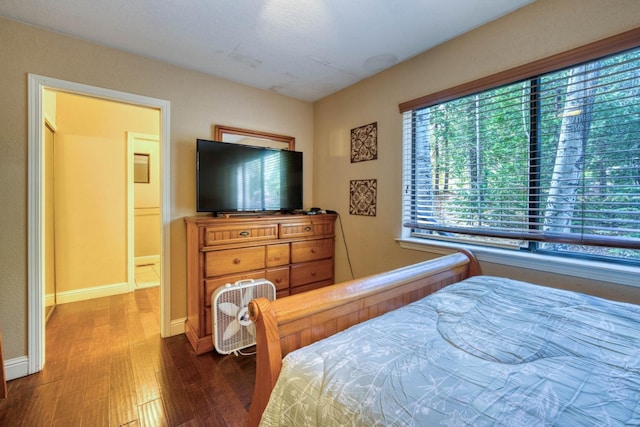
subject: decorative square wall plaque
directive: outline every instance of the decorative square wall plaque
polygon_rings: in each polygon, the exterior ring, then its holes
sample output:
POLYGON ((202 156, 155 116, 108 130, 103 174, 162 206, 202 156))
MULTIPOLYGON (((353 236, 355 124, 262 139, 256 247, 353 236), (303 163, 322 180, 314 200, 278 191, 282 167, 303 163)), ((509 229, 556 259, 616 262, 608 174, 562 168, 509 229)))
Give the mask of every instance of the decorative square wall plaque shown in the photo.
POLYGON ((349 213, 352 215, 376 216, 377 194, 377 179, 368 179, 366 180, 354 180, 350 181, 350 204, 349 213))
POLYGON ((377 122, 351 129, 351 163, 378 159, 377 158, 377 122))

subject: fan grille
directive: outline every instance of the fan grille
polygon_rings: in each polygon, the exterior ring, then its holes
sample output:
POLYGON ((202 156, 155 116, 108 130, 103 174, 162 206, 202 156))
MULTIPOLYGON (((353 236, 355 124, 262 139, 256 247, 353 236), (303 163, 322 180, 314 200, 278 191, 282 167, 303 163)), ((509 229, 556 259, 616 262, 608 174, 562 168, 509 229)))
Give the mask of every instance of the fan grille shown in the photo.
POLYGON ((275 300, 275 287, 269 280, 255 280, 239 281, 234 284, 228 284, 216 290, 212 296, 213 322, 213 336, 214 346, 219 353, 225 354, 232 353, 255 344, 255 328, 249 317, 247 307, 249 302, 253 299, 263 297, 271 300, 275 300))

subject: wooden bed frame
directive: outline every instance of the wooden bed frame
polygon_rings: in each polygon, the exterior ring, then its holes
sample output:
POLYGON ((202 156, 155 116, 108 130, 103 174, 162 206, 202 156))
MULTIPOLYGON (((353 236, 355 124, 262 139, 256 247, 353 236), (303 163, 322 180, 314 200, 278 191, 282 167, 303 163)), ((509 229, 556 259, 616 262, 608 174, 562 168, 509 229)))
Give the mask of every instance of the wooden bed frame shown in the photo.
POLYGON ((333 285, 272 301, 262 298, 251 301, 249 305, 250 316, 256 326, 256 378, 252 402, 249 414, 249 426, 258 425, 281 369, 282 358, 290 352, 336 333, 354 325, 415 301, 444 287, 480 273, 479 265, 474 255, 469 252, 464 251, 390 271, 333 285))

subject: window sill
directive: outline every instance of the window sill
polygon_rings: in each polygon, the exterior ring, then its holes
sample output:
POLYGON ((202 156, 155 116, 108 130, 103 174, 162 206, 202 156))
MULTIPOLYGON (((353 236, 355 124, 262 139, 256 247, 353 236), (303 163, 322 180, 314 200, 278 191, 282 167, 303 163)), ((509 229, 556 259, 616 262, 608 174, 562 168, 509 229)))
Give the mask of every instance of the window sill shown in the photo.
POLYGON ((640 287, 637 278, 640 274, 640 267, 587 260, 572 259, 542 255, 496 248, 458 244, 454 243, 408 237, 396 239, 402 248, 427 252, 444 255, 460 249, 465 249, 473 252, 480 261, 553 273, 635 287, 640 287))

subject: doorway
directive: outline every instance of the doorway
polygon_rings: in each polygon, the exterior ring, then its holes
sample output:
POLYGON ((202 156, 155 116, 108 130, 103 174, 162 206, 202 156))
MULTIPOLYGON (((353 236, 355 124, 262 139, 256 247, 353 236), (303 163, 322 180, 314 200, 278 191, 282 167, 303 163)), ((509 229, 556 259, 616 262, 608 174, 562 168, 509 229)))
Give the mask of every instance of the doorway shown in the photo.
POLYGON ((159 146, 160 182, 159 232, 160 238, 160 309, 161 337, 170 336, 170 291, 168 283, 170 265, 169 246, 169 204, 170 200, 169 187, 170 166, 169 155, 169 102, 161 100, 29 74, 28 78, 29 84, 29 135, 28 158, 29 162, 28 199, 29 204, 28 213, 29 242, 28 259, 28 286, 29 290, 28 311, 29 320, 28 339, 28 375, 41 370, 45 360, 44 335, 44 318, 45 252, 46 240, 44 222, 45 188, 44 161, 44 112, 43 108, 45 88, 55 91, 64 92, 158 110, 160 119, 160 142, 159 146))
POLYGON ((130 291, 143 288, 157 286, 159 279, 160 264, 159 251, 160 245, 159 236, 156 232, 159 226, 159 179, 160 175, 159 164, 159 135, 134 132, 127 132, 127 158, 128 174, 131 178, 127 180, 128 212, 129 231, 128 236, 128 266, 130 291))

